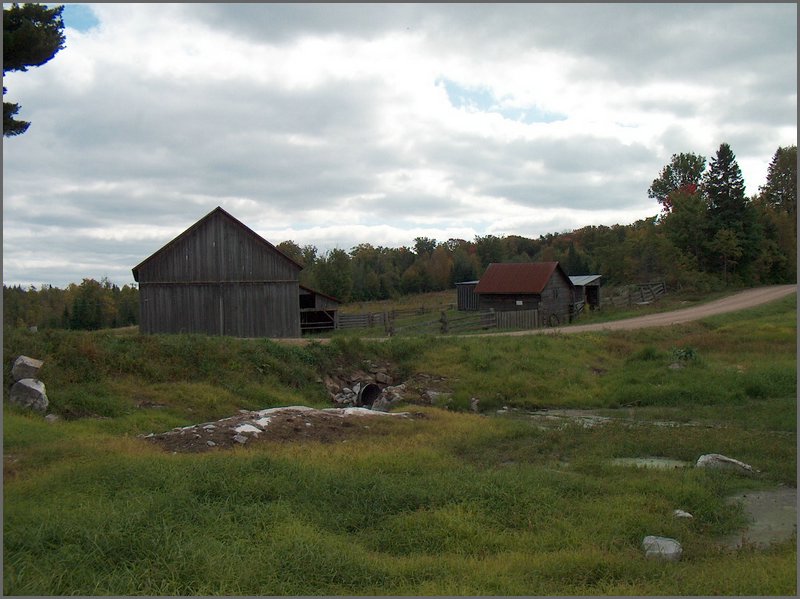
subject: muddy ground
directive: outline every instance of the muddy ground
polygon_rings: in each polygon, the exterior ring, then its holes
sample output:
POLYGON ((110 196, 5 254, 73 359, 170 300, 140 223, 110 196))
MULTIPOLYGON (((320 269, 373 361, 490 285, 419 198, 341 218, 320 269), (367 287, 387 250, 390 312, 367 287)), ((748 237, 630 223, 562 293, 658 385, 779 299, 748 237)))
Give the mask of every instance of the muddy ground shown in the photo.
MULTIPOLYGON (((316 409, 300 406, 241 412, 237 415, 212 422, 176 428, 166 432, 143 436, 144 440, 172 453, 199 453, 211 451, 229 450, 234 447, 274 442, 302 443, 307 442, 336 443, 371 434, 378 434, 393 420, 426 418, 422 412, 380 412, 361 407, 316 409)), ((797 493, 795 488, 781 487, 776 489, 746 492, 728 499, 732 502, 740 502, 750 523, 745 529, 719 540, 723 547, 734 550, 744 547, 763 548, 774 542, 785 541, 797 533, 797 493)), ((588 410, 554 410, 549 415, 547 410, 540 410, 523 416, 539 421, 544 426, 563 426, 567 420, 573 419, 584 426, 601 426, 612 419, 607 416, 600 416, 588 410)), ((631 459, 631 467, 665 467, 660 458, 643 458, 638 461, 631 459)), ((666 467, 691 467, 692 463, 680 464, 667 464, 666 467)), ((682 426, 678 423, 657 423, 661 426, 682 426)))
POLYGON ((197 453, 230 449, 236 446, 251 445, 268 442, 313 442, 332 443, 344 441, 357 435, 362 436, 384 425, 382 421, 392 419, 425 418, 424 414, 417 412, 404 412, 390 413, 374 411, 364 408, 327 409, 319 410, 302 406, 292 406, 256 411, 241 411, 238 415, 211 422, 176 428, 166 432, 149 434, 142 439, 172 453, 197 453))

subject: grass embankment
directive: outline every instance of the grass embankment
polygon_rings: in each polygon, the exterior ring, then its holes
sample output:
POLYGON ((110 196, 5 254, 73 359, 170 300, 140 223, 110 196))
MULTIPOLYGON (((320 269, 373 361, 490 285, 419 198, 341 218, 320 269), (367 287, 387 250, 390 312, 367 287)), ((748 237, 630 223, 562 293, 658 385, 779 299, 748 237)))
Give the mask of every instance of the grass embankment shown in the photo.
POLYGON ((4 406, 4 590, 5 594, 173 595, 438 595, 764 595, 796 594, 796 547, 794 539, 767 550, 718 551, 715 539, 742 526, 742 511, 724 501, 733 491, 796 484, 796 301, 794 296, 768 306, 669 329, 571 336, 477 339, 397 339, 378 344, 341 340, 305 347, 287 347, 269 342, 186 336, 146 337, 105 333, 6 332, 4 376, 8 386, 10 363, 19 353, 41 358, 52 409, 67 418, 54 424, 4 406), (542 430, 529 421, 422 407, 427 419, 382 421, 344 443, 274 443, 198 455, 166 454, 134 436, 231 415, 238 410, 297 404, 325 407, 327 399, 318 377, 335 366, 379 358, 395 361, 404 373, 425 372, 446 377, 453 392, 451 408, 463 408, 475 396, 489 415, 499 406, 624 408, 624 414, 645 422, 652 419, 712 421, 723 427, 604 426, 587 430, 578 425, 542 430), (697 469, 639 470, 611 466, 611 457, 659 456, 688 461, 710 451, 737 457, 762 471, 755 479, 697 469), (647 533, 679 538, 685 549, 682 561, 668 564, 644 559, 639 544, 647 533), (676 507, 693 513, 693 521, 675 520, 671 514, 676 507))

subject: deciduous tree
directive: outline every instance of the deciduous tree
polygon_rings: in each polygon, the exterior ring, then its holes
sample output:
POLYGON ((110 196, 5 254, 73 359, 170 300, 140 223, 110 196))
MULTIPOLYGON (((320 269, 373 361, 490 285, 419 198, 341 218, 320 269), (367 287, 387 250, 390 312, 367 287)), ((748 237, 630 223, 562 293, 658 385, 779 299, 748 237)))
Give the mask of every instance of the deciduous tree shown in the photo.
POLYGON ((657 200, 662 207, 663 212, 667 213, 672 210, 672 201, 671 197, 675 192, 694 193, 699 185, 706 166, 706 157, 691 153, 682 153, 680 154, 673 154, 670 163, 663 168, 658 178, 653 181, 648 191, 648 196, 657 200))

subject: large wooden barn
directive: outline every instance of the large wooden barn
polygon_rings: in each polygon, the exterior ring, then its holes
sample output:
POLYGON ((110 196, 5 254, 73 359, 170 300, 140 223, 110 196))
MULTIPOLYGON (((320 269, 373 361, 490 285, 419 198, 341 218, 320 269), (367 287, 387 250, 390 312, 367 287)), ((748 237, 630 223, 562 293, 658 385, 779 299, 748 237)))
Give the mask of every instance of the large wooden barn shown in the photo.
POLYGON ((301 333, 299 274, 303 267, 221 208, 219 206, 131 270, 139 285, 140 305, 140 331, 144 333, 201 333, 242 337, 299 337, 301 333))
POLYGON ((568 323, 573 309, 573 285, 558 262, 537 262, 535 263, 491 263, 473 291, 478 297, 479 310, 511 311, 538 310, 541 322, 551 325, 568 323))

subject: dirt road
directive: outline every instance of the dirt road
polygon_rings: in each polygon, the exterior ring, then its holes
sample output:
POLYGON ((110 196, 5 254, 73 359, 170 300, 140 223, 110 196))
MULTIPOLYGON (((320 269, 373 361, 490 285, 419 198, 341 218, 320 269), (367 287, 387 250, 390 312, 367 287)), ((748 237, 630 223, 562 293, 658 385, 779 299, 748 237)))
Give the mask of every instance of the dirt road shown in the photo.
MULTIPOLYGON (((669 326, 697 320, 714 315, 746 309, 776 300, 797 292, 797 285, 783 285, 779 286, 769 286, 749 289, 709 303, 679 310, 642 316, 623 320, 592 324, 527 330, 499 333, 472 334, 468 337, 499 336, 519 336, 535 334, 576 333, 609 330, 628 330, 651 327, 669 326)), ((303 345, 311 341, 303 338, 301 339, 273 339, 291 345, 303 345)), ((387 341, 387 337, 367 339, 371 341, 387 341)), ((330 338, 322 338, 313 341, 328 343, 330 338)))
POLYGON ((501 335, 514 336, 532 334, 561 333, 576 333, 609 330, 628 330, 641 328, 667 326, 698 320, 713 315, 736 311, 753 307, 779 299, 797 291, 796 285, 785 285, 754 288, 705 304, 674 311, 654 314, 622 320, 602 323, 499 333, 488 335, 501 335))

